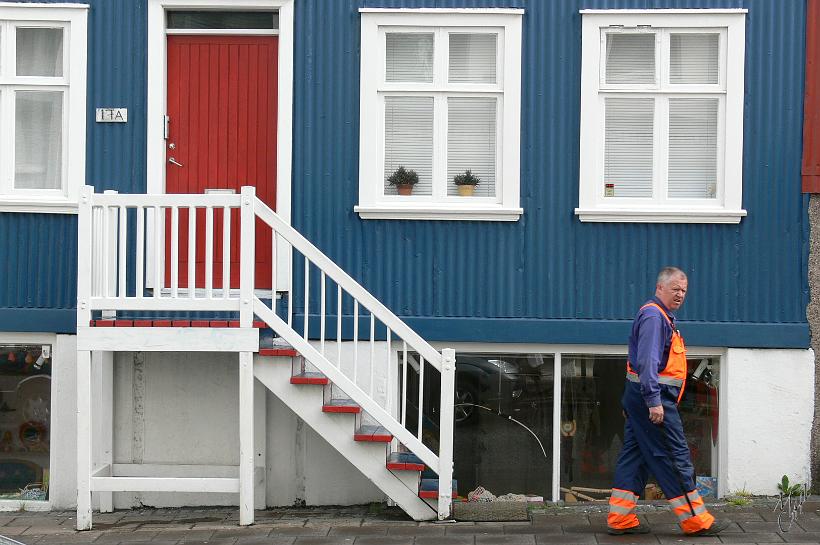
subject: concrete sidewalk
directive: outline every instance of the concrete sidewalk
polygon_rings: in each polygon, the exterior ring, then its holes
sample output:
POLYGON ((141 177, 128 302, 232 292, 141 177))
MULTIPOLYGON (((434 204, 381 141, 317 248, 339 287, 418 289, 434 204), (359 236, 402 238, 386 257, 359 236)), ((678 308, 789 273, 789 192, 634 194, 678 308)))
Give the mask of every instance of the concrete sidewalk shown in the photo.
POLYGON ((608 536, 605 524, 605 506, 551 508, 533 511, 529 522, 503 523, 415 523, 398 509, 358 507, 273 509, 256 512, 256 525, 239 528, 237 508, 141 509, 94 515, 94 529, 86 532, 74 532, 74 511, 0 513, 0 534, 27 544, 145 544, 160 545, 183 544, 237 545, 254 544, 287 545, 372 545, 376 544, 417 545, 451 545, 625 544, 748 543, 820 543, 820 502, 807 502, 802 513, 788 532, 779 532, 772 507, 758 499, 753 506, 739 507, 722 504, 711 505, 710 509, 715 515, 732 521, 731 527, 718 537, 687 538, 681 534, 673 517, 664 507, 640 505, 642 523, 651 524, 654 533, 634 536, 608 536))

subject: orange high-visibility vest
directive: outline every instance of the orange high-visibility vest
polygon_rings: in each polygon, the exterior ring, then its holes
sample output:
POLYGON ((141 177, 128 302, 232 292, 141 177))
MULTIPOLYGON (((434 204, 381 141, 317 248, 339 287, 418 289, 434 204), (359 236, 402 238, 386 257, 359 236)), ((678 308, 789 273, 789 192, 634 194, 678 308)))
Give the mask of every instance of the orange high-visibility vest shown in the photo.
MULTIPOLYGON (((680 391, 677 400, 678 404, 684 394, 687 372, 687 368, 686 351, 684 341, 682 337, 663 308, 655 303, 649 303, 640 308, 642 310, 648 307, 654 307, 658 309, 672 327, 673 331, 669 353, 665 368, 658 375, 658 383, 679 387, 680 391)), ((627 379, 633 382, 640 382, 638 375, 632 368, 628 361, 626 367, 627 375, 627 379)))

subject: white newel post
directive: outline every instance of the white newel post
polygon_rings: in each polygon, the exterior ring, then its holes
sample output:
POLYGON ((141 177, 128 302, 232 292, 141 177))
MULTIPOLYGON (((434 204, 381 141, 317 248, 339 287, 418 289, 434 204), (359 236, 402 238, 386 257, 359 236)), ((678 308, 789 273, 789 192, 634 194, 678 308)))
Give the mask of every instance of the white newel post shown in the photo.
POLYGON ((452 491, 453 459, 454 429, 454 407, 455 373, 456 364, 455 349, 443 349, 442 353, 440 415, 439 470, 438 520, 443 520, 449 518, 451 513, 452 491))
MULTIPOLYGON (((91 529, 91 366, 91 352, 82 350, 77 352, 77 386, 76 390, 77 410, 77 506, 76 529, 81 530, 91 529)), ((88 326, 91 318, 92 260, 92 220, 93 186, 83 186, 80 191, 78 214, 78 253, 77 322, 78 328, 88 326)))
MULTIPOLYGON (((240 489, 240 526, 253 524, 254 518, 254 401, 253 352, 241 352, 239 356, 240 365, 239 376, 239 431, 240 453, 239 471, 240 489)), ((254 210, 255 188, 246 186, 241 188, 240 230, 240 328, 250 328, 253 324, 253 312, 255 257, 255 214, 254 210)))

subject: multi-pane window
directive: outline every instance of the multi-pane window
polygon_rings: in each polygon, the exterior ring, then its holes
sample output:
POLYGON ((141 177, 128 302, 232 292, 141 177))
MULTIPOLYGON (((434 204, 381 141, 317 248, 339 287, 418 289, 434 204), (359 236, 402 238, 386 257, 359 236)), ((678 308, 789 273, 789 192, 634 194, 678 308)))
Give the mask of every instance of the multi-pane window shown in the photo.
POLYGON ((0 194, 3 198, 3 210, 48 210, 76 199, 77 189, 84 181, 77 175, 83 173, 85 126, 84 106, 85 88, 85 8, 66 8, 32 7, 22 4, 18 7, 8 6, 0 7, 0 144, 0 194))
POLYGON ((743 13, 704 13, 704 9, 661 14, 652 13, 584 12, 583 48, 580 205, 577 212, 585 221, 690 221, 737 222, 746 213, 741 208, 743 64, 743 13))
POLYGON ((518 215, 518 144, 520 100, 520 10, 484 10, 480 13, 418 13, 413 10, 362 10, 362 87, 360 181, 360 205, 357 209, 363 217, 386 217, 459 219, 459 209, 473 215, 469 219, 516 219, 518 215), (415 172, 417 179, 410 192, 400 190, 392 176, 401 168, 415 172), (469 195, 459 189, 458 178, 468 171, 479 180, 469 195))

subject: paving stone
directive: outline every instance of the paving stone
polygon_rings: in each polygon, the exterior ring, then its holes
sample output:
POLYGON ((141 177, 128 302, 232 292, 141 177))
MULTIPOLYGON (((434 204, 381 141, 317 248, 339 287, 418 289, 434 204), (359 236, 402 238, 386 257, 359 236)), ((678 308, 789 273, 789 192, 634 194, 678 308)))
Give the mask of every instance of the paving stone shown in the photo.
POLYGON ((597 543, 594 534, 591 533, 587 534, 535 534, 536 542, 539 545, 568 544, 593 544, 597 543))
POLYGON ((791 531, 787 532, 777 532, 783 540, 790 543, 820 543, 820 532, 796 532, 791 531))
POLYGON ((156 533, 156 537, 159 539, 174 540, 187 540, 191 541, 204 540, 208 540, 213 534, 212 530, 181 530, 162 530, 156 533))
POLYGON ((335 526, 330 528, 327 536, 362 536, 383 535, 387 535, 387 528, 383 526, 335 526))
POLYGON ((157 536, 157 531, 135 531, 133 532, 108 532, 104 533, 97 538, 93 543, 106 543, 111 544, 123 542, 150 541, 157 536))
POLYGON ((296 539, 295 537, 278 537, 257 536, 253 537, 239 537, 236 542, 236 545, 292 545, 296 539))
MULTIPOLYGON (((777 532, 780 530, 778 526, 777 522, 765 521, 761 521, 757 522, 739 522, 738 525, 745 533, 762 533, 777 532)), ((797 524, 793 524, 789 531, 794 532, 800 532, 804 534, 805 530, 797 524)))
POLYGON ((676 534, 655 534, 662 545, 694 545, 705 544, 722 543, 718 536, 699 536, 690 537, 680 532, 676 534))
POLYGON ((476 545, 535 545, 535 539, 534 535, 476 535, 475 537, 476 545))
POLYGON ((273 537, 280 536, 326 536, 330 530, 330 526, 320 527, 296 526, 292 527, 284 526, 280 526, 276 527, 273 527, 268 535, 273 537))
POLYGON ((504 533, 504 527, 498 523, 494 525, 463 525, 465 526, 457 525, 447 525, 445 533, 447 535, 465 535, 469 534, 476 535, 499 535, 504 533))
POLYGON ((552 514, 546 515, 535 514, 531 516, 532 525, 552 525, 575 524, 580 524, 589 523, 589 518, 584 514, 552 514))
POLYGON ((503 526, 505 534, 532 534, 541 533, 548 534, 550 533, 559 534, 563 533, 561 526, 535 526, 530 524, 524 525, 511 525, 507 523, 503 526))
MULTIPOLYGON (((52 544, 56 545, 74 543, 90 543, 97 539, 102 533, 93 531, 85 532, 78 532, 71 534, 54 534, 42 536, 37 541, 38 544, 52 544)), ((23 537, 23 542, 27 541, 25 537, 23 537)))
POLYGON ((473 535, 446 535, 444 536, 422 536, 416 537, 415 545, 475 545, 475 539, 473 535))
POLYGON ((577 525, 566 525, 562 526, 563 530, 565 534, 575 534, 582 533, 587 534, 600 533, 604 533, 608 530, 606 524, 597 524, 593 525, 589 524, 579 524, 577 525))
POLYGON ((437 535, 442 537, 445 533, 445 525, 436 525, 428 524, 426 525, 421 525, 412 527, 408 526, 390 527, 388 530, 388 535, 407 536, 432 536, 437 535))
POLYGON ((255 525, 250 527, 239 527, 228 529, 222 529, 213 531, 212 538, 221 538, 234 537, 238 538, 243 537, 248 537, 267 536, 270 532, 270 528, 259 527, 255 525))
POLYGON ((221 539, 195 540, 185 541, 179 541, 180 544, 184 543, 187 545, 235 545, 237 538, 223 538, 221 539))
POLYGON ((381 535, 377 536, 360 536, 355 538, 355 545, 412 545, 414 541, 413 536, 394 536, 381 535))
POLYGON ((596 533, 595 536, 598 544, 616 544, 620 545, 629 544, 634 544, 645 545, 643 544, 656 545, 660 543, 656 535, 652 534, 615 535, 610 535, 606 533, 596 533))
POLYGON ((777 533, 727 533, 721 532, 720 537, 721 542, 726 543, 768 543, 785 542, 777 533))
POLYGON ((338 536, 328 537, 299 537, 294 542, 295 545, 352 545, 355 538, 351 537, 338 536))

